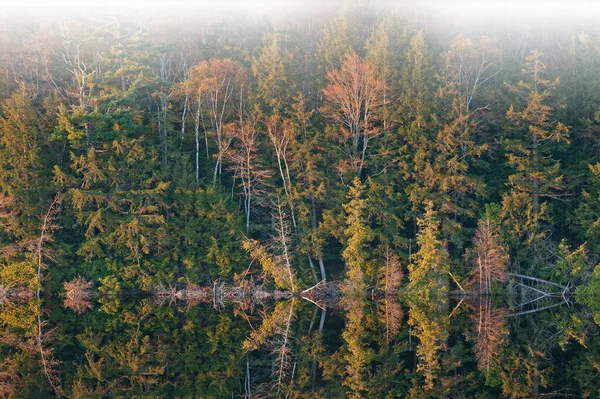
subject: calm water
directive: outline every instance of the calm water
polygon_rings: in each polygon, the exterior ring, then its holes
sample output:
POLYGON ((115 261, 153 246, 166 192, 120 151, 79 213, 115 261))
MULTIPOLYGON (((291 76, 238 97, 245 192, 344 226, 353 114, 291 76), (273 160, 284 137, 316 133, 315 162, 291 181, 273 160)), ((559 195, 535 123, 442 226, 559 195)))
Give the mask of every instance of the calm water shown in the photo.
POLYGON ((1 377, 3 392, 20 397, 49 397, 60 395, 71 397, 291 397, 447 397, 451 398, 542 397, 598 397, 600 386, 600 344, 590 310, 573 303, 569 294, 527 282, 517 281, 504 294, 486 298, 455 293, 435 303, 418 299, 404 300, 403 295, 340 295, 335 285, 305 298, 279 293, 260 293, 257 287, 232 288, 228 286, 194 287, 186 292, 164 289, 158 293, 124 293, 83 298, 42 296, 42 311, 38 320, 38 300, 34 298, 7 301, 2 306, 4 371, 1 377), (25 373, 10 375, 10 364, 28 362, 25 373), (54 393, 43 387, 54 386, 54 393))

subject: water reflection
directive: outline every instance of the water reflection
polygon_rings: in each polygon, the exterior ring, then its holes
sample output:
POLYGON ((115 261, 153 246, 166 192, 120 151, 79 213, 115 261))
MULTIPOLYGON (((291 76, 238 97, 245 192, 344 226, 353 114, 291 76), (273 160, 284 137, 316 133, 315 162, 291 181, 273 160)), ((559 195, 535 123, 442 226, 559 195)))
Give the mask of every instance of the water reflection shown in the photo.
POLYGON ((78 278, 66 284, 61 298, 43 297, 41 301, 23 290, 4 291, 1 316, 3 328, 0 394, 22 397, 43 396, 41 387, 50 382, 54 388, 52 395, 80 398, 87 397, 287 397, 292 398, 315 397, 500 397, 517 398, 541 395, 552 397, 597 393, 595 365, 600 353, 591 311, 573 303, 569 290, 559 284, 512 275, 505 295, 477 295, 472 292, 430 293, 432 295, 405 295, 392 281, 386 289, 358 291, 351 281, 320 283, 303 292, 270 291, 250 280, 228 284, 220 280, 207 287, 187 283, 177 287, 160 286, 146 293, 96 291, 91 282, 78 278))

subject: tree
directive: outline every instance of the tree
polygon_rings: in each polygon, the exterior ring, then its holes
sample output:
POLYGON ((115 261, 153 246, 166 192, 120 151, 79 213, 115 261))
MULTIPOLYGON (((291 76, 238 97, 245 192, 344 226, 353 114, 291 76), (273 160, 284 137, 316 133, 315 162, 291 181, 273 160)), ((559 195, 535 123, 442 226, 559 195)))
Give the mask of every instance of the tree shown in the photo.
POLYGON ((294 145, 297 133, 296 129, 289 120, 280 121, 280 118, 276 115, 272 115, 266 119, 265 126, 271 144, 276 156, 277 163, 285 194, 291 214, 292 221, 294 229, 297 229, 292 193, 292 184, 290 174, 290 169, 288 159, 288 153, 289 147, 294 145))
POLYGON ((585 240, 594 251, 600 248, 600 231, 598 230, 600 226, 600 210, 598 207, 600 203, 600 163, 597 163, 588 165, 590 178, 587 188, 582 191, 581 195, 581 199, 578 207, 574 214, 574 219, 580 227, 579 235, 582 241, 585 240))
POLYGON ((407 187, 407 193, 415 211, 419 210, 426 201, 432 201, 442 218, 442 234, 460 247, 465 239, 460 236, 461 230, 461 219, 474 217, 477 206, 476 198, 484 196, 484 185, 481 180, 472 173, 473 163, 487 150, 487 145, 477 143, 473 136, 477 129, 477 124, 470 114, 461 116, 452 111, 449 116, 449 122, 436 121, 431 123, 430 129, 438 130, 429 141, 426 137, 421 137, 415 147, 411 146, 412 156, 409 173, 411 182, 407 187))
POLYGON ((281 201, 277 197, 277 201, 275 204, 275 212, 273 216, 275 222, 274 225, 275 235, 272 236, 273 242, 272 248, 276 254, 277 262, 283 266, 287 271, 290 287, 292 292, 296 292, 296 279, 294 271, 292 269, 292 262, 293 256, 291 244, 292 238, 289 224, 287 220, 287 216, 282 207, 281 201))
POLYGON ((478 368, 483 371, 489 376, 491 370, 495 368, 499 363, 499 356, 502 349, 508 342, 509 331, 506 320, 508 315, 506 309, 502 308, 493 308, 489 297, 479 301, 478 305, 474 310, 471 315, 473 323, 473 329, 476 334, 473 350, 476 357, 478 368))
POLYGON ((443 243, 438 236, 440 223, 437 218, 431 202, 428 202, 424 217, 419 220, 420 231, 417 237, 419 248, 408 268, 409 272, 409 282, 407 288, 407 299, 409 306, 409 318, 408 323, 414 328, 413 332, 420 341, 416 351, 419 358, 418 370, 424 372, 426 387, 432 388, 440 367, 439 352, 446 348, 447 329, 449 321, 448 316, 443 313, 447 300, 448 283, 447 278, 449 271, 448 254, 443 243))
POLYGON ((365 44, 366 54, 365 59, 376 67, 379 77, 383 83, 382 96, 382 105, 377 109, 378 118, 381 122, 383 132, 388 132, 392 126, 391 109, 395 99, 392 95, 394 86, 391 84, 393 78, 397 73, 397 66, 394 62, 395 56, 393 47, 389 36, 387 32, 387 25, 384 20, 377 27, 365 44))
POLYGON ((343 61, 344 57, 352 48, 351 28, 347 14, 347 10, 342 10, 332 22, 329 26, 324 27, 322 36, 318 48, 318 55, 321 67, 325 70, 332 67, 338 67, 343 61))
POLYGON ((2 193, 12 198, 19 211, 28 213, 37 211, 36 205, 44 196, 45 186, 41 184, 42 177, 46 177, 44 171, 45 162, 43 158, 44 144, 42 133, 39 128, 37 116, 31 102, 29 94, 25 86, 21 86, 19 90, 14 92, 11 96, 2 102, 2 116, 0 120, 0 189, 2 193))
POLYGON ((251 66, 253 74, 257 80, 255 92, 258 98, 260 104, 266 105, 268 112, 278 115, 285 115, 295 92, 294 71, 292 68, 295 63, 293 55, 289 49, 281 46, 282 39, 276 32, 264 38, 266 43, 258 56, 253 58, 251 66))
POLYGON ((507 397, 513 399, 531 397, 532 394, 538 395, 540 387, 547 387, 549 383, 550 370, 543 366, 543 361, 547 359, 545 354, 536 350, 529 345, 520 348, 516 348, 510 351, 503 356, 500 364, 501 365, 500 378, 502 382, 502 393, 507 397))
POLYGON ((563 177, 560 170, 560 162, 554 159, 555 147, 569 143, 569 130, 567 126, 552 119, 553 110, 547 101, 559 81, 558 77, 553 83, 543 78, 548 66, 541 61, 542 54, 535 50, 526 59, 522 70, 525 80, 520 81, 517 87, 510 87, 525 100, 525 105, 519 110, 512 105, 507 112, 506 116, 512 136, 505 141, 507 156, 507 163, 514 171, 508 178, 509 192, 504 195, 502 201, 502 215, 507 219, 513 234, 525 237, 530 243, 543 236, 542 222, 549 222, 550 218, 547 199, 557 199, 564 195, 563 177))
POLYGON ((284 380, 288 375, 291 364, 291 355, 292 334, 291 327, 294 315, 295 307, 295 297, 290 300, 278 303, 275 307, 271 314, 263 319, 259 328, 253 331, 250 335, 243 343, 243 347, 249 350, 255 350, 268 343, 272 349, 273 361, 275 366, 273 369, 273 385, 278 396, 283 388, 284 380))
POLYGON ((320 109, 325 115, 341 125, 342 133, 340 140, 344 148, 344 153, 348 156, 351 168, 360 176, 361 172, 365 165, 369 143, 372 138, 378 136, 381 132, 376 123, 376 117, 375 110, 384 103, 383 92, 384 94, 385 83, 379 75, 375 66, 371 63, 362 59, 356 52, 352 51, 346 54, 340 69, 332 68, 327 73, 328 84, 323 90, 325 105, 320 109), (351 146, 347 147, 346 140, 351 139, 351 146))
POLYGON ((208 156, 208 129, 215 132, 214 140, 217 148, 216 159, 213 176, 213 187, 217 184, 217 177, 221 175, 223 158, 230 145, 231 137, 226 136, 224 130, 225 125, 233 121, 239 114, 244 98, 244 93, 247 88, 248 70, 237 62, 230 59, 211 59, 197 64, 189 71, 188 79, 177 86, 175 94, 180 93, 192 93, 192 103, 195 108, 194 112, 195 140, 196 181, 199 181, 200 128, 204 128, 206 149, 208 156))
POLYGON ((502 242, 501 238, 497 231, 498 227, 492 221, 487 211, 484 218, 480 220, 473 240, 472 279, 480 294, 489 295, 491 291, 493 282, 502 282, 506 280, 506 273, 505 269, 509 258, 508 250, 502 242))
POLYGON ((428 125, 431 114, 430 107, 434 90, 432 86, 432 66, 430 60, 430 51, 426 42, 422 31, 418 31, 412 35, 402 68, 400 83, 400 90, 402 94, 398 100, 399 104, 398 116, 401 122, 411 128, 406 132, 408 141, 413 141, 417 140, 419 132, 423 132, 428 125))
POLYGON ((383 265, 380 269, 380 274, 379 279, 383 281, 383 305, 380 305, 380 318, 385 326, 385 341, 389 344, 394 336, 398 335, 402 321, 403 314, 399 301, 399 291, 403 274, 401 267, 400 260, 398 256, 388 244, 380 248, 383 256, 383 265))
POLYGON ((69 308, 78 313, 82 313, 86 310, 92 308, 93 306, 90 300, 93 295, 89 292, 94 282, 88 281, 84 278, 79 276, 70 281, 65 281, 63 284, 66 295, 63 305, 65 308, 69 308))
POLYGON ((273 175, 272 171, 264 168, 259 157, 259 131, 256 127, 255 121, 249 120, 230 124, 225 127, 225 136, 230 137, 235 141, 235 145, 224 155, 231 164, 230 168, 234 173, 234 178, 241 180, 242 194, 244 198, 244 209, 246 216, 246 230, 249 231, 251 214, 253 209, 254 202, 260 203, 266 191, 265 187, 268 179, 273 175))
POLYGON ((465 113, 470 112, 473 99, 481 87, 501 71, 499 64, 499 51, 495 46, 492 39, 486 36, 481 38, 477 44, 473 44, 472 40, 460 33, 452 42, 449 50, 442 54, 447 75, 446 79, 452 81, 459 97, 463 99, 462 104, 465 113))
POLYGON ((374 280, 376 271, 369 253, 370 244, 374 238, 374 234, 369 225, 365 195, 365 185, 361 183, 358 177, 355 177, 347 195, 349 202, 343 205, 345 220, 342 241, 345 245, 342 256, 346 264, 346 278, 351 290, 354 294, 364 292, 369 282, 374 280))

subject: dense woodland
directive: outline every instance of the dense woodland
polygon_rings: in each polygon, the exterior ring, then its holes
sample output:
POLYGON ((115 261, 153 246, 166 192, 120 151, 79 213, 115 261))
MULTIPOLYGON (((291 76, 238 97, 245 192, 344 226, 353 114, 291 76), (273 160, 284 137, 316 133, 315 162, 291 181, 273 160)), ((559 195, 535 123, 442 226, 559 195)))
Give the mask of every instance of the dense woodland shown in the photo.
POLYGON ((539 19, 510 14, 475 17, 431 8, 354 2, 266 15, 173 10, 141 11, 129 17, 115 13, 58 12, 43 16, 5 12, 0 43, 0 394, 9 397, 121 397, 460 398, 596 397, 600 396, 600 295, 600 123, 600 33, 594 21, 539 19))

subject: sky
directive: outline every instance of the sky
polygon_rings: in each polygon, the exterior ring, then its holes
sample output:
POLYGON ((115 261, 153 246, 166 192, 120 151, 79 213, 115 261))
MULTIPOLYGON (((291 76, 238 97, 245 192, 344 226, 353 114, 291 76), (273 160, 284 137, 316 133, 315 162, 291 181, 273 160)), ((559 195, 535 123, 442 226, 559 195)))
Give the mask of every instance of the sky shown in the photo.
MULTIPOLYGON (((292 11, 297 8, 313 8, 325 4, 330 5, 335 2, 340 3, 344 0, 160 0, 0 0, 0 11, 9 10, 43 13, 55 13, 65 9, 70 11, 83 10, 91 11, 96 10, 127 9, 180 9, 192 8, 200 10, 227 11, 231 10, 255 13, 266 13, 280 11, 292 11)), ((388 4, 396 7, 402 4, 418 4, 433 7, 441 12, 466 16, 493 15, 504 14, 535 18, 559 18, 567 16, 576 17, 600 17, 600 0, 593 1, 589 0, 345 0, 351 3, 388 4)))
POLYGON ((183 6, 188 7, 216 9, 234 9, 255 8, 266 9, 280 7, 287 2, 284 0, 221 0, 216 1, 210 0, 98 0, 94 1, 86 0, 0 0, 0 5, 11 8, 111 8, 134 7, 148 7, 165 6, 172 7, 183 6))
MULTIPOLYGON (((336 0, 91 0, 0 0, 0 6, 12 8, 97 8, 155 6, 193 6, 199 8, 214 8, 237 9, 259 8, 263 9, 276 8, 282 8, 288 5, 308 4, 313 5, 329 3, 336 0)), ((507 8, 520 7, 541 9, 546 8, 551 8, 558 11, 578 7, 597 7, 597 1, 585 0, 423 0, 417 2, 423 4, 434 4, 442 8, 460 8, 464 9, 471 8, 479 9, 492 7, 497 8, 507 8)), ((394 5, 401 3, 411 3, 416 1, 404 0, 353 0, 359 3, 387 3, 394 5)))

